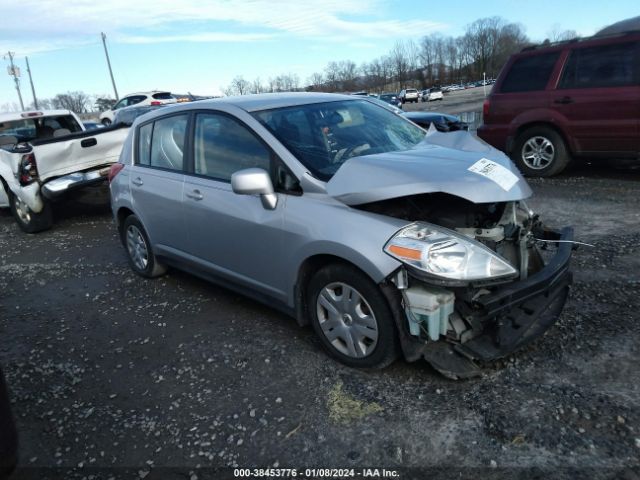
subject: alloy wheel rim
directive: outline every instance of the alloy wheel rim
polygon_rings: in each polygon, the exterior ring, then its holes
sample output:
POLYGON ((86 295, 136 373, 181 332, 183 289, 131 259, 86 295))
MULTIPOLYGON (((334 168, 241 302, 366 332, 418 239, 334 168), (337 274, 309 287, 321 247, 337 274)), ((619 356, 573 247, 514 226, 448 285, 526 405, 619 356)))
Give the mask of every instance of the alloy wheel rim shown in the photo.
POLYGON ((343 282, 334 282, 327 285, 320 291, 316 304, 317 315, 322 332, 325 337, 337 351, 351 358, 364 358, 372 353, 378 343, 378 325, 372 309, 364 297, 354 288, 343 282))
POLYGON ((541 170, 548 167, 553 162, 555 155, 555 149, 552 142, 548 138, 541 136, 534 136, 526 141, 522 148, 521 156, 524 163, 530 168, 536 170, 541 170))
POLYGON ((131 225, 127 228, 126 235, 127 249, 134 264, 139 270, 145 270, 148 264, 148 248, 140 230, 135 225, 131 225))

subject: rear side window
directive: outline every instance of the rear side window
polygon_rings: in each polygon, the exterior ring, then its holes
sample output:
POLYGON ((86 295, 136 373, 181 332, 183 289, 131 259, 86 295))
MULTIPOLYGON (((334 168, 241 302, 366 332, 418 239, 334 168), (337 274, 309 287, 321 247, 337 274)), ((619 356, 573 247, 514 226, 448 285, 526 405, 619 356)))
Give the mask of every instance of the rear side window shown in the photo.
POLYGON ((501 86, 501 93, 536 91, 544 90, 547 84, 552 71, 557 60, 560 52, 556 51, 537 55, 524 57, 517 60, 513 63, 501 86))
POLYGON ((153 123, 150 123, 140 127, 138 135, 138 153, 137 164, 150 166, 151 140, 153 127, 153 123))
POLYGON ((163 100, 167 100, 175 98, 168 92, 160 92, 152 95, 152 96, 154 99, 163 100))
POLYGON ((627 43, 585 48, 577 48, 572 50, 563 73, 560 85, 561 89, 580 88, 614 87, 634 84, 634 58, 636 54, 637 43, 627 43))
POLYGON ((196 174, 202 175, 229 182, 232 174, 240 170, 250 168, 261 168, 270 172, 271 153, 246 126, 229 117, 219 114, 198 114, 196 118, 194 148, 194 169, 196 174))
POLYGON ((169 117, 159 119, 152 123, 141 126, 138 132, 138 164, 170 170, 182 171, 184 163, 184 153, 188 115, 174 115, 169 117))

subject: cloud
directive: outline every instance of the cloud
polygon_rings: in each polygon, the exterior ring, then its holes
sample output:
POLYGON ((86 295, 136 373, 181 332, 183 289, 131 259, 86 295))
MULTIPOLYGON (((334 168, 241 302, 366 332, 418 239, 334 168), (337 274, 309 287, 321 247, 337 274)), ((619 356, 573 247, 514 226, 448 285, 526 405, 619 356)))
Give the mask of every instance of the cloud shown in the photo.
POLYGON ((151 36, 133 35, 118 35, 114 38, 118 43, 135 44, 145 44, 175 42, 247 42, 262 41, 272 39, 277 36, 272 34, 252 33, 233 33, 211 32, 209 33, 203 33, 179 35, 155 35, 151 36))
POLYGON ((221 0, 204 2, 200 0, 111 0, 107 1, 85 0, 67 0, 61 4, 59 0, 22 0, 2 6, 2 17, 0 21, 0 42, 23 54, 31 52, 64 48, 75 45, 99 43, 99 32, 106 32, 110 40, 125 43, 151 43, 177 41, 196 42, 237 42, 263 40, 285 35, 331 42, 381 39, 391 37, 421 36, 433 31, 445 29, 445 25, 425 20, 402 21, 390 19, 383 0, 371 0, 365 5, 359 0, 327 0, 311 3, 294 0, 221 0), (350 20, 357 16, 359 21, 350 20))

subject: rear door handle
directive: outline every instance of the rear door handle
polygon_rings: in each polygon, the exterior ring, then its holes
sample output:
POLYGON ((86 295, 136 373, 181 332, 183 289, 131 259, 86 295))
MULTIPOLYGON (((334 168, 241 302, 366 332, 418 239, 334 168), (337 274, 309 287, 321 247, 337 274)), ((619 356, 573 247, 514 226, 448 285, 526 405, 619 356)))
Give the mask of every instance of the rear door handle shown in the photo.
POLYGON ((573 103, 573 99, 571 97, 567 96, 566 96, 559 99, 554 100, 554 103, 559 104, 569 104, 573 103))
POLYGON ((140 177, 138 177, 132 180, 133 185, 134 184, 138 186, 144 185, 143 184, 143 182, 140 177))
POLYGON ((97 145, 97 140, 94 138, 88 138, 90 139, 85 139, 81 140, 81 146, 82 148, 86 148, 97 145))
POLYGON ((201 200, 204 198, 202 194, 199 190, 196 189, 189 193, 186 193, 186 196, 194 200, 201 200))

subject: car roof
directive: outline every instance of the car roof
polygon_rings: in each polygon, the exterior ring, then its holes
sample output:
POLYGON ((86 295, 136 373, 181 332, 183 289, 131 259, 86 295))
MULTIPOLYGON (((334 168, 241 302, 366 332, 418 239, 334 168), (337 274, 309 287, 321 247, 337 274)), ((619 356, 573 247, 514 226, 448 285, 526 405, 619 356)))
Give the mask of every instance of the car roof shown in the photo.
POLYGON ((224 104, 232 105, 249 112, 274 109, 308 104, 347 100, 352 101, 365 100, 364 97, 338 94, 307 92, 287 92, 285 93, 276 93, 254 94, 239 96, 225 97, 216 99, 206 100, 182 104, 183 106, 196 105, 200 107, 213 106, 224 104))
POLYGON ((136 95, 150 95, 160 93, 166 93, 171 94, 171 92, 167 90, 152 90, 154 91, 139 92, 129 93, 120 98, 123 98, 128 97, 136 95))

